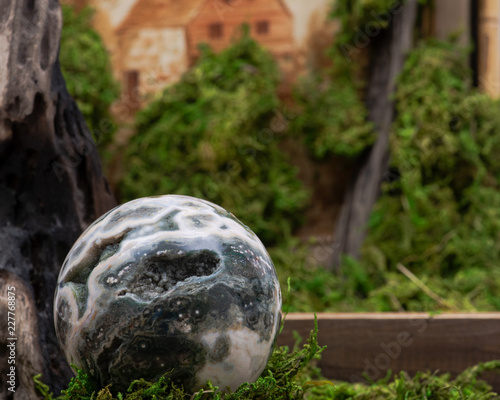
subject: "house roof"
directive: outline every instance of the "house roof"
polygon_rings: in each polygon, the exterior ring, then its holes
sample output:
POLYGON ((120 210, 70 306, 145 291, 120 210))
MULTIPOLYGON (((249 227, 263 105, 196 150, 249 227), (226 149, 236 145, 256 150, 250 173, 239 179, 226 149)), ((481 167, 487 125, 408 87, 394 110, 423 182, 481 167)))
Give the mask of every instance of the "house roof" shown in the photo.
POLYGON ((293 17, 292 13, 289 8, 287 4, 286 4, 284 0, 278 0, 278 2, 286 13, 291 17, 293 17))
POLYGON ((155 28, 171 26, 184 26, 201 10, 201 5, 207 1, 205 0, 139 0, 132 8, 127 16, 117 30, 119 32, 123 32, 130 29, 139 28, 155 28))
MULTIPOLYGON (((138 0, 117 30, 118 34, 124 32, 130 29, 139 28, 162 28, 170 26, 184 26, 192 20, 201 10, 203 4, 208 0, 138 0)), ((291 16, 290 10, 282 0, 277 0, 286 13, 291 16)))
MULTIPOLYGON (((118 27, 117 32, 119 33, 136 28, 159 28, 173 26, 184 26, 189 23, 192 19, 198 15, 202 8, 201 6, 209 0, 138 0, 120 26, 118 27)), ((290 16, 292 16, 288 7, 283 0, 277 0, 285 12, 290 16)))

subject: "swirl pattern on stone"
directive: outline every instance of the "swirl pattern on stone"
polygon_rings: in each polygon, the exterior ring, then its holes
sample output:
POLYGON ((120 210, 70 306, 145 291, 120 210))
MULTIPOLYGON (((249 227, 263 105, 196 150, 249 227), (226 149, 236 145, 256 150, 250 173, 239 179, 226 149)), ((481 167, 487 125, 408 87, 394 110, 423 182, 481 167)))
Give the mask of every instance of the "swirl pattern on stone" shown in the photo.
POLYGON ((242 382, 254 382, 266 366, 281 319, 281 292, 273 264, 263 245, 254 233, 231 214, 215 204, 187 196, 170 195, 138 199, 117 207, 96 220, 80 237, 70 251, 60 271, 54 302, 54 317, 57 336, 68 362, 85 371, 96 386, 101 387, 113 382, 112 391, 125 391, 132 380, 140 378, 155 380, 166 373, 190 392, 202 388, 208 380, 222 389, 229 387, 234 391, 242 382))

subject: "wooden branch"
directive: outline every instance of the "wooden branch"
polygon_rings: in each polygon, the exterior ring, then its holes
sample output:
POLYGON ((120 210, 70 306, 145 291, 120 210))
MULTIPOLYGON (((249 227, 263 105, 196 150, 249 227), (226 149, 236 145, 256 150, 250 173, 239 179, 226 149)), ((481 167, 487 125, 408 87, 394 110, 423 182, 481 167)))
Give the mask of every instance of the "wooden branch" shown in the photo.
MULTIPOLYGON (((366 382, 364 375, 371 380, 383 378, 389 369, 394 373, 406 370, 411 376, 418 371, 435 370, 455 376, 467 368, 481 362, 500 359, 500 313, 451 313, 436 315, 424 313, 319 313, 318 318, 319 331, 318 339, 319 345, 328 345, 319 364, 326 378, 351 382, 366 382)), ((278 338, 278 345, 286 345, 290 347, 294 345, 293 331, 297 331, 305 342, 313 328, 314 314, 288 314, 283 332, 278 338)), ((485 377, 496 391, 500 391, 500 374, 485 377)))
POLYGON ((397 266, 398 270, 404 274, 408 278, 426 294, 447 310, 458 311, 456 307, 438 295, 434 292, 417 277, 413 273, 400 263, 398 263, 397 266))
MULTIPOLYGON (((396 79, 403 66, 406 54, 411 49, 414 24, 417 13, 417 0, 409 0, 404 5, 400 5, 388 13, 392 23, 387 29, 380 32, 369 45, 372 56, 370 63, 371 70, 366 97, 366 103, 369 114, 369 119, 374 123, 377 133, 377 139, 365 158, 357 174, 347 191, 339 218, 336 224, 334 236, 335 241, 340 244, 339 252, 357 258, 366 234, 366 227, 373 207, 379 195, 381 186, 389 165, 389 138, 390 130, 394 117, 394 103, 392 98, 396 85, 396 79)), ((333 268, 340 263, 340 257, 332 258, 329 265, 333 268)))
POLYGON ((0 269, 0 313, 1 317, 0 322, 0 348, 8 350, 0 352, 0 361, 3 366, 8 366, 11 376, 3 375, 0 393, 0 398, 13 398, 15 393, 16 398, 25 399, 37 398, 33 381, 33 376, 42 372, 43 368, 43 361, 42 352, 38 341, 33 339, 38 336, 38 323, 36 313, 36 306, 29 287, 15 275, 0 269), (13 299, 10 303, 15 305, 9 307, 9 298, 13 299))
POLYGON ((500 3, 496 0, 479 0, 479 39, 477 44, 479 52, 479 74, 478 79, 481 90, 492 97, 497 98, 500 96, 500 55, 498 49, 500 42, 500 37, 499 33, 500 25, 500 3))

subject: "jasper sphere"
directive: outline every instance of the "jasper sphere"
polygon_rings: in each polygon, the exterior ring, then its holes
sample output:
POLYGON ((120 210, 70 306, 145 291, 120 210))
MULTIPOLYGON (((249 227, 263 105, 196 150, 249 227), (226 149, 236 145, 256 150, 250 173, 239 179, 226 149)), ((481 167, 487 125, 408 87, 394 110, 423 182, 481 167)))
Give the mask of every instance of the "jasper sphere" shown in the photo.
POLYGON ((208 380, 222 389, 229 387, 234 391, 242 382, 254 382, 266 366, 280 322, 281 311, 281 292, 273 264, 263 245, 254 233, 224 209, 207 201, 185 196, 170 195, 137 199, 115 208, 98 219, 81 235, 70 251, 60 271, 54 302, 54 317, 57 336, 68 362, 83 370, 98 388, 112 383, 112 391, 125 391, 132 380, 142 378, 153 381, 166 373, 176 384, 182 384, 187 391, 200 390, 208 380))

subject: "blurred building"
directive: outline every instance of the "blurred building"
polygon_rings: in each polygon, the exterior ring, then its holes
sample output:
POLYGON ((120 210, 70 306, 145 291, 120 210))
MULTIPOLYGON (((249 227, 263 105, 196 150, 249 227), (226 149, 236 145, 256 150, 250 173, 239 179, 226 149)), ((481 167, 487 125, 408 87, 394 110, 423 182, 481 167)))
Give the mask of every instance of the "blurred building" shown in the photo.
POLYGON ((144 92, 154 92, 170 83, 177 81, 180 77, 199 56, 199 43, 208 43, 216 52, 228 47, 242 24, 247 23, 250 29, 251 35, 270 51, 278 61, 284 74, 289 74, 293 69, 295 43, 293 35, 293 16, 282 0, 192 0, 188 1, 170 0, 139 0, 131 9, 128 15, 116 30, 118 44, 117 65, 124 79, 126 93, 132 94, 139 85, 144 92))
POLYGON ((274 55, 285 78, 291 81, 311 64, 320 62, 327 47, 332 43, 334 25, 327 19, 332 0, 114 0, 65 0, 77 7, 89 5, 96 9, 94 25, 101 35, 112 57, 114 75, 122 82, 125 103, 136 109, 144 95, 157 92, 169 84, 177 81, 199 56, 198 45, 204 41, 217 51, 227 47, 239 27, 245 22, 249 25, 251 35, 274 55))

